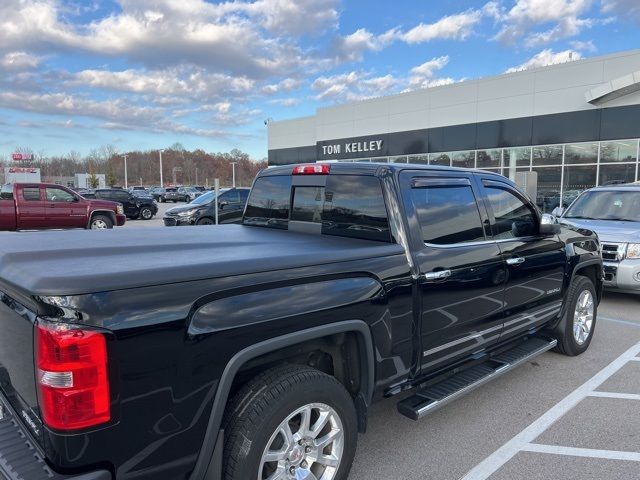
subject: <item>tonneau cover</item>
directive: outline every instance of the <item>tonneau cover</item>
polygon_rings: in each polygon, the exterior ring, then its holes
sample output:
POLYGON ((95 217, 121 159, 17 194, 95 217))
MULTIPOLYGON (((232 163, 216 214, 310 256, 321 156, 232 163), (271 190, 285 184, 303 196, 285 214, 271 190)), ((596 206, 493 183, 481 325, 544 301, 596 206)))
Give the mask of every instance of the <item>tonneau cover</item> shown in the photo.
POLYGON ((402 247, 395 244, 322 235, 313 235, 268 228, 237 225, 222 225, 187 228, 163 228, 118 229, 103 231, 61 231, 6 233, 0 234, 0 290, 5 286, 24 295, 75 295, 252 273, 400 254, 404 253, 402 247))

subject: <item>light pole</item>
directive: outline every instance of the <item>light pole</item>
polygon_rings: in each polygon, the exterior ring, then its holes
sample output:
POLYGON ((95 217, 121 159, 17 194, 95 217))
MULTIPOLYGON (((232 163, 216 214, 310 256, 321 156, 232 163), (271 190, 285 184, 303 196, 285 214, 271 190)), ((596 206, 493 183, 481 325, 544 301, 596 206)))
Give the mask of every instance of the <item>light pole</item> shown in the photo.
POLYGON ((159 156, 160 176, 160 186, 163 187, 164 187, 163 176, 163 170, 162 157, 163 149, 160 149, 159 152, 159 156))
POLYGON ((235 172, 235 167, 237 163, 238 162, 231 162, 232 166, 232 187, 234 188, 236 187, 235 172))
POLYGON ((128 155, 126 154, 122 155, 122 156, 124 160, 124 186, 126 190, 128 187, 127 165, 127 159, 128 155))

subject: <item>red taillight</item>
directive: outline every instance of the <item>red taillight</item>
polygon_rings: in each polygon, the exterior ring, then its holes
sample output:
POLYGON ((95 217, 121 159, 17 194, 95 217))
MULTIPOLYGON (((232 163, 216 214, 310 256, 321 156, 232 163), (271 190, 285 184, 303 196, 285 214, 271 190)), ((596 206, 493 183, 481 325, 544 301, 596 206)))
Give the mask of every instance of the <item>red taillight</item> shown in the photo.
POLYGON ((330 170, 330 164, 308 164, 306 165, 301 165, 295 166, 292 172, 293 175, 324 175, 329 174, 330 170))
POLYGON ((110 397, 107 367, 107 353, 105 336, 100 332, 78 328, 74 326, 42 322, 36 326, 36 370, 39 403, 43 421, 48 427, 58 430, 71 430, 84 428, 107 422, 110 418, 110 397))

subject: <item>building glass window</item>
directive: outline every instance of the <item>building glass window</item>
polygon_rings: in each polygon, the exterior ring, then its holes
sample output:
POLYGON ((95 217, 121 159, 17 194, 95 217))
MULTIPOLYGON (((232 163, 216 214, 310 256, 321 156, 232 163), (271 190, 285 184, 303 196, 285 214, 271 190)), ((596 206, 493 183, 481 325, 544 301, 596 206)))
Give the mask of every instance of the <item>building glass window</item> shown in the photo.
POLYGON ((551 145, 549 146, 539 146, 533 147, 533 166, 548 165, 562 165, 562 145, 551 145))
POLYGON ((393 157, 389 157, 389 162, 392 163, 407 163, 407 156, 397 156, 393 157))
POLYGON ((597 163, 598 155, 598 143, 580 143, 578 144, 567 144, 565 147, 565 164, 574 164, 597 163))
POLYGON ((630 183, 635 181, 636 171, 636 166, 635 162, 630 164, 606 164, 600 166, 599 181, 599 185, 609 185, 619 183, 630 183))
POLYGON ((475 168, 475 150, 470 151, 460 151, 451 153, 452 163, 454 167, 469 168, 475 168))
POLYGON ((408 163, 413 164, 420 164, 424 165, 428 164, 428 154, 422 154, 420 155, 414 155, 408 156, 408 163))
POLYGON ((477 150, 477 168, 499 168, 501 165, 501 149, 494 149, 490 150, 477 150))
POLYGON ((531 147, 515 147, 513 148, 507 148, 503 149, 503 170, 502 174, 506 177, 512 180, 515 180, 515 175, 518 167, 530 167, 531 163, 531 147))
POLYGON ((596 184, 596 170, 595 166, 565 166, 563 184, 563 188, 562 201, 563 207, 571 204, 580 193, 585 190, 594 187, 596 184))
POLYGON ((637 140, 625 140, 621 141, 601 142, 601 151, 600 155, 601 163, 620 162, 636 162, 637 158, 637 140))
POLYGON ((537 181, 537 194, 536 203, 543 213, 549 213, 560 204, 562 167, 538 167, 534 166, 533 171, 537 172, 538 176, 537 181))
POLYGON ((429 165, 439 165, 450 166, 451 162, 449 154, 441 152, 439 153, 429 153, 429 165))

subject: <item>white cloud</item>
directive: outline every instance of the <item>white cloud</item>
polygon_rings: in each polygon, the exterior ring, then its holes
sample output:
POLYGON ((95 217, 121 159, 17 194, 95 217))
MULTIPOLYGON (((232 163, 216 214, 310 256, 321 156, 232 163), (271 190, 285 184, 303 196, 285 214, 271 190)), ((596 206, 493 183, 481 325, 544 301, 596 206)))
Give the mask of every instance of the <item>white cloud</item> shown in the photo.
POLYGON ((371 73, 359 71, 352 71, 352 72, 333 75, 331 76, 322 76, 315 79, 311 86, 312 90, 317 91, 316 100, 340 100, 353 101, 387 94, 399 84, 398 80, 391 75, 379 76, 373 76, 371 73))
POLYGON ((21 70, 34 69, 39 65, 41 60, 40 57, 23 52, 11 52, 6 54, 5 54, 0 63, 3 67, 9 70, 21 70))
POLYGON ((555 52, 551 49, 546 49, 541 51, 520 65, 507 69, 505 73, 510 73, 523 70, 561 63, 565 63, 570 61, 579 60, 583 56, 577 51, 568 49, 560 52, 555 52))
POLYGON ((194 99, 204 101, 231 96, 243 95, 252 90, 256 82, 246 77, 238 77, 215 73, 209 73, 202 68, 172 68, 164 70, 155 70, 147 72, 133 69, 121 71, 95 70, 84 70, 75 74, 68 84, 125 92, 151 94, 154 98, 185 99, 194 99))
POLYGON ((436 73, 443 68, 449 63, 449 56, 442 56, 440 57, 434 58, 422 64, 412 68, 410 72, 408 89, 412 89, 425 88, 453 83, 455 81, 451 78, 439 78, 435 77, 436 73))
POLYGON ((288 107, 297 105, 301 103, 301 98, 290 97, 289 98, 271 99, 268 103, 270 104, 283 106, 288 107))
POLYGON ((623 19, 630 19, 640 23, 640 3, 636 0, 601 0, 602 12, 611 14, 618 15, 623 19))
POLYGON ((483 14, 482 10, 468 10, 465 12, 446 16, 434 23, 428 24, 421 23, 415 27, 403 33, 398 34, 400 39, 410 44, 427 42, 436 39, 447 39, 464 40, 473 32, 473 28, 481 21, 483 14))
POLYGON ((262 93, 270 95, 282 92, 290 92, 300 87, 303 83, 298 79, 290 78, 286 78, 275 84, 271 84, 265 85, 262 89, 262 93))
POLYGON ((575 50, 584 52, 588 52, 592 53, 597 52, 597 48, 592 40, 584 41, 579 41, 577 40, 569 42, 570 46, 575 50))
POLYGON ((591 27, 593 20, 579 17, 588 12, 594 0, 517 0, 514 6, 507 11, 497 15, 496 19, 503 26, 494 38, 511 45, 524 36, 527 46, 531 47, 551 42, 578 34, 582 29, 591 27), (541 32, 534 32, 536 26, 552 24, 554 25, 550 28, 541 32))
POLYGON ((398 33, 396 29, 390 30, 378 36, 375 35, 364 28, 360 28, 351 34, 344 36, 340 36, 335 39, 332 48, 332 53, 336 61, 340 62, 351 61, 358 61, 362 60, 363 54, 369 51, 380 51, 398 38, 398 33))

